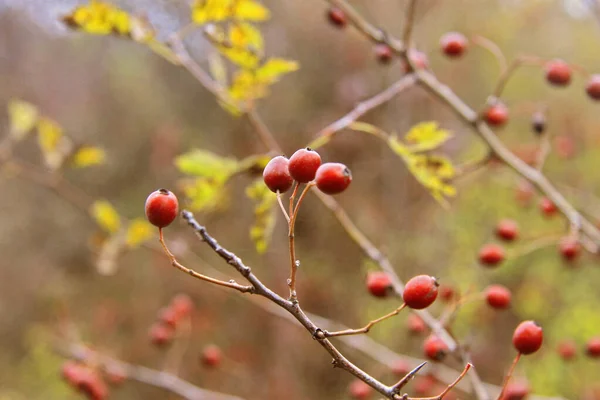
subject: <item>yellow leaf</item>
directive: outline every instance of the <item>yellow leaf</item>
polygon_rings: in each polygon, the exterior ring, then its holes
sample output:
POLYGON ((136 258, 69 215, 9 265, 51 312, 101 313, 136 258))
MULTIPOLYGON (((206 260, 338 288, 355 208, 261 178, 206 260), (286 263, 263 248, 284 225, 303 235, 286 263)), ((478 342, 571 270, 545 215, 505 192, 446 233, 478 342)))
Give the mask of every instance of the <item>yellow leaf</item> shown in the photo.
POLYGON ((270 13, 268 9, 264 6, 258 2, 254 0, 236 0, 235 3, 235 7, 233 13, 235 17, 242 20, 255 21, 262 21, 266 20, 270 18, 270 13))
POLYGON ((153 236, 155 232, 155 228, 145 219, 141 218, 137 218, 130 222, 127 230, 126 237, 126 242, 127 246, 133 248, 137 247, 144 242, 148 240, 153 236))
POLYGON ((119 215, 112 205, 108 201, 104 200, 98 200, 92 204, 90 209, 90 213, 92 217, 96 222, 100 228, 109 233, 113 233, 117 232, 120 228, 121 224, 119 215))
POLYGON ((220 53, 228 59, 233 63, 245 69, 255 69, 258 65, 260 60, 260 56, 257 52, 252 49, 236 47, 234 47, 226 43, 221 44, 215 44, 220 53))
POLYGON ((195 0, 192 4, 192 21, 197 24, 201 25, 210 22, 218 22, 223 21, 231 17, 231 8, 234 0, 195 0))
POLYGON ((179 171, 185 174, 201 177, 208 178, 219 181, 223 181, 229 178, 237 169, 237 160, 231 158, 223 157, 208 151, 200 149, 194 149, 175 158, 175 164, 179 171))
POLYGON ((282 75, 295 71, 299 69, 299 65, 296 61, 288 60, 280 58, 269 58, 266 62, 257 69, 256 74, 258 80, 263 83, 270 84, 277 82, 282 75))
POLYGON ((226 208, 228 205, 227 198, 225 194, 225 181, 221 181, 203 178, 199 178, 190 181, 188 180, 184 181, 183 185, 183 189, 186 197, 189 201, 189 208, 195 211, 212 211, 226 208))
POLYGON ((257 252, 260 254, 264 253, 267 249, 271 239, 276 220, 277 204, 276 206, 277 199, 276 195, 267 188, 262 179, 257 179, 246 188, 246 195, 255 202, 254 214, 255 220, 250 230, 250 236, 255 244, 257 252))
POLYGON ((263 38, 261 32, 251 24, 243 22, 239 22, 231 25, 229 32, 229 40, 232 47, 248 49, 261 54, 264 47, 263 38))
POLYGON ((43 117, 38 120, 37 128, 38 132, 38 143, 43 154, 46 164, 52 169, 57 169, 61 166, 63 162, 71 152, 73 148, 73 143, 68 137, 64 136, 63 131, 60 125, 54 121, 48 118, 43 117))
POLYGON ((37 121, 39 113, 36 106, 28 102, 16 99, 8 101, 8 111, 10 127, 9 135, 16 140, 23 139, 34 127, 37 121))
POLYGON ((126 12, 111 4, 96 0, 91 0, 89 4, 76 7, 71 13, 63 18, 63 22, 73 29, 78 29, 90 34, 104 35, 115 34, 123 36, 127 36, 131 34, 132 24, 132 19, 126 12))
POLYGON ((446 130, 439 128, 438 122, 424 122, 416 125, 409 130, 404 139, 411 145, 410 147, 411 151, 416 152, 427 151, 435 149, 452 137, 452 135, 446 130))
POLYGON ((73 157, 73 164, 75 167, 82 168, 97 165, 104 163, 106 155, 103 149, 97 147, 89 146, 84 146, 77 150, 73 157))
POLYGON ((246 70, 238 70, 233 77, 233 81, 228 91, 230 97, 234 100, 242 101, 241 100, 257 99, 263 97, 266 93, 263 85, 260 85, 257 81, 254 74, 250 71, 246 70))

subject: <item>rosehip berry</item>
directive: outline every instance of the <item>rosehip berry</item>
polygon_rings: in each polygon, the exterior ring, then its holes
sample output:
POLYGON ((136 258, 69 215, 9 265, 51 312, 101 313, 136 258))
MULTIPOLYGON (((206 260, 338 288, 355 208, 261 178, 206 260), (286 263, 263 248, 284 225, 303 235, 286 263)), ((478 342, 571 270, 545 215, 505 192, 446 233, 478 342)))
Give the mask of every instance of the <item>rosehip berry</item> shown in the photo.
POLYGON ((502 262, 505 258, 505 253, 503 248, 499 245, 491 243, 485 245, 480 249, 479 256, 479 260, 482 265, 492 267, 496 266, 502 262))
POLYGON ((450 32, 443 35, 440 40, 440 45, 444 54, 450 57, 458 57, 462 55, 466 50, 467 46, 467 41, 466 37, 462 34, 457 32, 450 32))
POLYGON ((177 294, 172 300, 170 306, 171 308, 179 318, 187 317, 193 311, 194 307, 193 301, 191 299, 187 294, 177 294))
MULTIPOLYGON (((417 50, 411 50, 409 53, 409 57, 410 59, 417 69, 427 69, 429 66, 429 62, 428 58, 426 54, 417 50)), ((403 60, 401 64, 404 73, 408 73, 410 69, 406 62, 403 60)))
POLYGON ((491 126, 496 126, 496 127, 504 125, 507 122, 509 114, 508 109, 503 103, 498 102, 488 107, 484 115, 485 121, 491 126))
POLYGON ((581 247, 579 243, 576 239, 570 237, 566 237, 560 240, 559 246, 559 250, 563 258, 567 261, 573 261, 578 257, 580 253, 581 247))
POLYGON ((550 83, 556 86, 565 86, 569 84, 571 79, 571 67, 567 63, 560 59, 556 59, 548 62, 545 66, 546 79, 550 83))
POLYGON ((410 333, 416 334, 420 334, 425 332, 427 328, 427 327, 424 321, 416 314, 410 314, 407 319, 407 323, 408 327, 410 333))
POLYGON ((146 216, 149 222, 159 228, 163 228, 171 224, 177 216, 178 210, 178 199, 174 194, 166 189, 159 189, 149 195, 145 203, 145 210, 146 216))
POLYGON ((384 43, 379 43, 375 46, 374 50, 377 60, 383 64, 387 64, 392 60, 393 56, 393 52, 389 45, 388 45, 384 43))
POLYGON ((366 283, 368 291, 375 297, 386 297, 390 292, 392 288, 392 283, 390 278, 388 274, 379 270, 374 272, 370 272, 367 274, 366 283))
POLYGON ((343 192, 350 184, 352 180, 352 176, 350 171, 344 164, 338 163, 324 163, 317 170, 316 177, 315 177, 317 188, 326 194, 330 194, 331 195, 343 192))
POLYGON ((219 347, 215 345, 210 345, 205 347, 202 353, 201 357, 202 363, 208 367, 217 367, 221 363, 222 359, 222 355, 221 351, 219 347))
POLYGON ((530 388, 527 382, 523 381, 516 381, 514 382, 509 382, 507 385, 503 395, 500 400, 524 400, 528 396, 530 392, 530 388))
POLYGON ((517 223, 513 220, 508 219, 504 219, 499 222, 496 228, 496 234, 499 238, 507 241, 511 241, 517 238, 519 233, 518 227, 517 223))
POLYGON ((263 171, 263 178, 265 183, 270 190, 275 193, 279 192, 283 193, 287 191, 292 187, 293 179, 289 171, 289 160, 282 156, 276 156, 268 162, 263 171))
POLYGON ((532 117, 531 124, 533 131, 539 135, 545 132, 546 128, 546 117, 544 113, 538 111, 538 112, 534 113, 532 117))
POLYGON ((560 356, 563 360, 568 360, 566 361, 573 359, 576 355, 577 348, 574 342, 570 340, 564 340, 559 343, 558 348, 558 352, 560 356))
POLYGON ((355 399, 360 400, 364 400, 370 397, 372 392, 372 388, 367 384, 364 381, 356 379, 357 380, 352 381, 349 387, 350 396, 355 399))
POLYGON ((596 74, 591 76, 586 85, 586 92, 591 99, 595 100, 600 100, 600 74, 596 74))
POLYGON ((454 288, 450 286, 446 285, 440 285, 439 291, 440 295, 440 297, 444 302, 448 302, 452 300, 455 296, 456 294, 454 288))
POLYGON ((590 357, 595 358, 599 358, 600 356, 600 337, 594 337, 590 339, 589 339, 587 343, 586 344, 586 354, 590 357))
POLYGON ((549 199, 547 197, 543 197, 540 201, 539 206, 544 215, 549 217, 555 215, 558 210, 558 209, 554 203, 549 199))
POLYGON ((497 285, 490 285, 485 291, 485 295, 487 303, 492 307, 498 309, 505 309, 509 307, 511 302, 511 293, 509 289, 504 286, 495 284, 497 285))
POLYGON ((519 353, 526 355, 534 353, 540 349, 543 341, 543 330, 535 321, 524 321, 519 324, 515 330, 513 336, 513 345, 519 353))
POLYGON ((404 303, 409 307, 413 309, 424 309, 434 302, 438 294, 438 288, 439 284, 434 277, 426 275, 419 275, 412 278, 406 283, 403 294, 404 303))
POLYGON ((346 15, 343 10, 337 7, 331 7, 327 12, 327 16, 332 25, 342 28, 346 26, 347 22, 347 18, 346 15))
POLYGON ((434 335, 430 335, 423 343, 423 348, 425 356, 430 359, 434 361, 440 361, 444 359, 447 354, 449 349, 445 343, 441 339, 434 335))
POLYGON ((402 377, 406 375, 411 369, 410 365, 404 360, 400 359, 397 359, 393 364, 392 369, 392 373, 397 376, 402 377))
POLYGON ((165 307, 161 309, 160 308, 158 315, 158 320, 162 323, 166 325, 168 325, 174 328, 176 327, 179 321, 179 317, 173 308, 169 307, 165 307))
POLYGON ((315 177, 317 170, 321 164, 321 156, 315 151, 308 148, 304 149, 299 149, 290 157, 288 166, 289 172, 293 179, 301 183, 306 183, 313 180, 315 177))
POLYGON ((150 328, 149 335, 152 343, 157 346, 163 346, 171 342, 174 336, 174 331, 172 327, 161 323, 156 323, 150 328))

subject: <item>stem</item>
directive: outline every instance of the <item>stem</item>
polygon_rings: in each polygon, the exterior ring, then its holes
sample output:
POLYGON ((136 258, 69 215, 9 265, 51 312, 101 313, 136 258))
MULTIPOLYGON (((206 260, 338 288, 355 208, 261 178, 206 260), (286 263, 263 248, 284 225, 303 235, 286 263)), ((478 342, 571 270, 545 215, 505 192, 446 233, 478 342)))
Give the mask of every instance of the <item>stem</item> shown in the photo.
POLYGON ((497 400, 501 400, 504 394, 508 384, 514 372, 516 366, 521 357, 521 353, 518 353, 514 359, 508 372, 504 380, 501 391, 497 399, 497 400))
POLYGON ((294 200, 299 188, 299 183, 296 183, 291 197, 290 198, 290 211, 289 230, 288 234, 289 240, 290 264, 290 277, 288 283, 290 291, 290 300, 295 303, 297 302, 296 283, 296 277, 298 265, 298 261, 296 260, 294 236, 295 224, 301 204, 306 195, 315 184, 314 182, 309 182, 305 187, 294 207, 294 200))
POLYGON ((467 363, 464 369, 457 379, 449 385, 448 385, 444 391, 437 396, 433 397, 419 399, 422 400, 442 400, 444 396, 448 394, 450 390, 452 390, 464 377, 473 365, 471 363, 467 363))
POLYGON ((381 317, 371 321, 363 327, 358 329, 348 329, 340 331, 331 332, 323 331, 325 337, 330 337, 350 335, 365 333, 368 333, 372 326, 389 318, 399 314, 401 310, 405 308, 406 304, 404 303, 393 311, 381 317))
POLYGON ((498 64, 499 68, 501 74, 507 70, 507 62, 506 58, 500 48, 496 43, 489 39, 485 37, 478 35, 474 35, 471 39, 472 42, 477 45, 490 52, 495 58, 498 64))
POLYGON ((283 214, 285 218, 289 225, 290 219, 290 218, 282 202, 281 195, 282 194, 278 191, 276 195, 277 195, 277 201, 283 214))

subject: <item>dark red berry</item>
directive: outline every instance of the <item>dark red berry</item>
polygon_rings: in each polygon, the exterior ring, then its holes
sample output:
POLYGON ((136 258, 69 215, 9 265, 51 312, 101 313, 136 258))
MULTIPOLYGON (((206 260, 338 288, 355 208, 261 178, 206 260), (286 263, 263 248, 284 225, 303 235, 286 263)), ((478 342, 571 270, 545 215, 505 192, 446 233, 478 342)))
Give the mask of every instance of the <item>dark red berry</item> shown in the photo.
POLYGON ((403 300, 408 307, 415 309, 424 309, 433 303, 437 297, 439 284, 434 277, 426 275, 419 275, 412 278, 406 283, 403 294, 403 300))
POLYGON ((161 322, 166 325, 168 325, 174 328, 176 327, 179 321, 179 316, 172 307, 165 307, 160 310, 159 309, 158 320, 161 322))
POLYGON ((509 114, 508 109, 503 103, 497 102, 486 109, 484 116, 485 120, 490 126, 494 126, 496 127, 504 125, 507 122, 509 114))
POLYGON ((318 189, 324 193, 332 195, 343 192, 350 184, 352 180, 352 176, 350 171, 344 164, 338 163, 325 163, 318 168, 315 179, 318 189))
POLYGON ((424 321, 416 314, 410 314, 407 319, 407 325, 410 333, 416 334, 420 334, 425 332, 427 328, 427 327, 424 321))
POLYGON ((190 315, 194 308, 194 304, 190 297, 186 294, 178 294, 173 298, 171 302, 170 307, 172 309, 179 319, 190 315))
POLYGON ((446 285, 440 285, 439 289, 439 293, 440 297, 444 302, 448 302, 452 300, 456 295, 454 288, 450 286, 446 285))
POLYGON ((569 237, 564 237, 559 243, 559 250, 563 258, 567 261, 573 261, 578 257, 580 253, 581 247, 579 243, 575 238, 569 237))
POLYGON ((530 392, 530 388, 527 382, 523 381, 514 381, 507 384, 506 388, 502 397, 502 398, 498 400, 524 400, 528 396, 530 392))
POLYGON ((378 297, 386 297, 391 292, 392 288, 392 283, 390 278, 388 274, 384 272, 380 271, 374 271, 367 274, 366 284, 369 291, 373 296, 378 297))
POLYGON ((331 7, 327 12, 327 16, 332 25, 342 28, 346 26, 347 22, 347 18, 346 15, 343 10, 337 7, 331 7))
POLYGON ((466 37, 462 34, 457 32, 450 32, 443 35, 440 40, 440 45, 444 54, 450 57, 459 57, 466 51, 467 47, 467 41, 466 37))
POLYGON ((559 343, 558 348, 558 352, 560 356, 563 360, 570 360, 574 358, 576 356, 577 348, 575 344, 572 340, 564 340, 559 343))
POLYGON ((600 74, 595 74, 590 77, 586 85, 586 92, 591 99, 595 100, 600 100, 600 74))
POLYGON ((174 336, 174 330, 171 326, 160 323, 156 323, 150 328, 149 335, 152 343, 157 346, 163 346, 170 343, 174 336))
POLYGON ((263 171, 263 178, 265 183, 270 190, 275 193, 279 192, 283 193, 287 191, 292 187, 293 179, 289 171, 289 160, 282 156, 276 156, 268 162, 263 171))
POLYGON ((534 113, 532 117, 531 124, 532 128, 538 135, 543 133, 546 129, 546 117, 544 113, 539 111, 535 113, 534 113))
POLYGON ((485 295, 487 303, 492 307, 498 309, 505 309, 510 307, 511 299, 511 293, 509 289, 502 285, 495 284, 497 285, 490 285, 485 291, 485 295))
POLYGON ((398 359, 393 363, 392 368, 392 373, 398 377, 402 377, 406 375, 411 369, 410 365, 404 360, 402 359, 398 359))
POLYGON ((482 265, 492 267, 496 266, 502 262, 505 258, 505 253, 503 248, 499 245, 491 243, 485 245, 480 249, 479 256, 479 260, 482 265))
POLYGON ((308 148, 304 149, 299 149, 290 157, 288 166, 289 172, 293 179, 301 183, 306 183, 313 180, 315 177, 317 170, 321 164, 321 156, 315 151, 308 148))
POLYGON ((599 358, 600 356, 600 336, 596 337, 594 337, 588 340, 586 344, 586 354, 590 357, 595 358, 599 358))
POLYGON ((174 194, 166 189, 159 189, 148 196, 145 203, 145 210, 146 216, 149 222, 159 228, 164 228, 173 222, 177 216, 178 212, 178 199, 174 194))
POLYGON ((215 345, 210 345, 205 347, 202 353, 201 357, 202 363, 208 367, 217 367, 221 363, 222 359, 222 355, 221 351, 219 347, 215 345))
POLYGON ((499 238, 507 241, 511 241, 517 238, 519 233, 518 224, 513 220, 508 219, 504 219, 499 222, 496 228, 496 234, 499 238))
POLYGON ((544 215, 550 217, 548 216, 553 216, 558 210, 558 209, 554 203, 549 199, 547 197, 543 197, 540 201, 539 206, 544 215))
POLYGON ((350 383, 349 388, 350 396, 355 399, 360 400, 364 400, 370 398, 372 392, 372 388, 362 380, 356 379, 350 383))
POLYGON ((543 341, 543 330, 535 321, 524 321, 518 325, 513 334, 513 345, 519 353, 526 355, 534 353, 540 349, 543 341))
POLYGON ((571 67, 567 63, 560 59, 556 59, 548 62, 545 66, 546 79, 550 83, 556 86, 565 86, 569 84, 571 80, 571 67))
POLYGON ((447 354, 449 349, 445 343, 441 339, 434 335, 430 335, 423 343, 423 348, 425 356, 431 360, 436 361, 440 361, 444 359, 447 354))
POLYGON ((388 63, 392 60, 393 56, 393 52, 389 45, 388 45, 384 43, 378 43, 375 47, 374 49, 375 55, 378 61, 384 64, 388 63))

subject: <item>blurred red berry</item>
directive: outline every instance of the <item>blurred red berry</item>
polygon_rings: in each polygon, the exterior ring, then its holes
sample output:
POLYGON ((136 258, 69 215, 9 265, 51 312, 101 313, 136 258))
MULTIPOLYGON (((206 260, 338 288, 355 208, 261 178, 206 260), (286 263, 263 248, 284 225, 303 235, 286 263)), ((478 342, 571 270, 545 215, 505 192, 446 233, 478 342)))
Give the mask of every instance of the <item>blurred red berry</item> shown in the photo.
POLYGON ((574 261, 578 257, 580 253, 581 247, 579 243, 575 238, 570 237, 566 237, 561 239, 559 243, 559 251, 563 258, 567 261, 574 261))
POLYGON ((490 106, 489 106, 485 112, 484 117, 485 121, 491 126, 498 127, 503 125, 507 122, 509 114, 508 108, 501 102, 498 102, 490 106))
POLYGON ((528 396, 530 392, 530 388, 528 383, 524 381, 514 381, 507 384, 506 388, 502 397, 502 398, 498 400, 524 400, 528 396))
POLYGON ((441 339, 436 336, 432 334, 424 341, 423 346, 424 353, 427 358, 434 361, 440 361, 444 359, 447 354, 449 349, 445 343, 441 339))
POLYGON ((222 353, 219 347, 215 345, 209 345, 204 348, 202 352, 201 359, 203 364, 208 367, 217 367, 221 363, 222 359, 222 353))
POLYGON ((175 313, 179 318, 186 317, 190 315, 194 308, 194 304, 191 298, 186 294, 178 294, 173 298, 171 302, 170 307, 175 313))
POLYGON ((457 32, 450 32, 443 35, 440 40, 440 45, 444 54, 450 57, 458 57, 462 55, 467 49, 467 41, 466 37, 462 34, 457 32))
POLYGON ((171 342, 174 336, 174 330, 171 326, 161 323, 154 323, 150 329, 149 333, 150 339, 153 344, 157 346, 163 346, 171 342))
POLYGON ((499 238, 504 240, 509 241, 515 240, 518 236, 519 232, 518 225, 515 220, 507 219, 502 219, 498 224, 496 228, 496 234, 499 238))
POLYGON ((416 334, 420 334, 425 332, 427 328, 427 327, 424 321, 418 315, 413 313, 408 316, 407 321, 408 329, 410 333, 416 334))
POLYGON ((350 383, 349 388, 349 392, 351 397, 358 400, 364 400, 370 398, 372 393, 372 388, 361 380, 356 379, 350 383))
POLYGON ((498 309, 505 309, 510 307, 511 299, 511 293, 509 289, 502 285, 494 284, 496 285, 490 285, 485 291, 485 295, 487 303, 493 308, 498 309))
POLYGON ((441 299, 445 302, 449 302, 449 301, 453 300, 456 295, 454 288, 451 286, 442 284, 439 288, 439 295, 441 299))
POLYGON ((164 324, 168 325, 174 328, 177 326, 179 320, 179 316, 178 315, 172 307, 165 307, 161 309, 160 308, 158 315, 158 320, 164 324))
POLYGON ((589 79, 586 85, 586 92, 591 99, 596 100, 600 100, 600 74, 595 74, 597 75, 592 75, 589 79))
POLYGON ((504 250, 502 246, 495 244, 491 243, 485 245, 480 249, 479 254, 479 262, 483 265, 492 267, 496 266, 502 262, 505 258, 505 254, 504 250))
POLYGON ((541 209, 545 216, 553 216, 558 210, 558 209, 554 203, 549 199, 547 197, 543 197, 540 201, 539 205, 541 209))
POLYGON ((374 50, 377 60, 383 64, 388 64, 393 58, 393 52, 389 45, 388 45, 384 43, 379 43, 375 46, 374 50))
POLYGON ((588 340, 586 344, 586 353, 589 357, 596 358, 600 358, 600 336, 596 337, 594 337, 588 340))
POLYGON ((567 63, 560 59, 556 59, 546 63, 545 68, 546 77, 547 81, 553 85, 558 86, 565 86, 569 84, 571 80, 571 67, 567 63))
POLYGON ((559 343, 558 348, 558 352, 560 356, 563 360, 569 360, 573 359, 576 355, 577 349, 575 343, 571 340, 564 340, 559 343))
POLYGON ((392 283, 390 278, 388 274, 384 272, 380 271, 374 271, 367 274, 366 283, 368 291, 375 297, 386 297, 392 290, 392 283))

